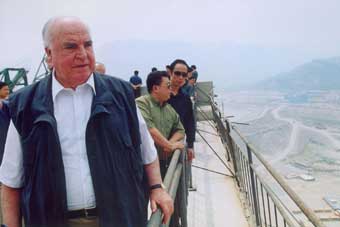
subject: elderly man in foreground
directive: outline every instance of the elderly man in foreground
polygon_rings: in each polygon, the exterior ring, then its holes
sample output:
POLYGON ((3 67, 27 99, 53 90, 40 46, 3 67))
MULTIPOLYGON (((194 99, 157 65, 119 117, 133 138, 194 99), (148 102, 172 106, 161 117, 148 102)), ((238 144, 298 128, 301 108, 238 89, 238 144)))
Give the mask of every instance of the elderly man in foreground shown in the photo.
POLYGON ((173 210, 173 203, 170 197, 160 186, 161 180, 157 155, 143 119, 137 112, 132 89, 128 83, 113 77, 94 73, 95 60, 91 37, 88 28, 81 20, 71 17, 58 17, 48 21, 42 30, 47 60, 54 70, 50 76, 34 84, 19 91, 9 98, 9 108, 12 120, 7 138, 3 162, 0 169, 0 180, 3 184, 2 196, 4 224, 10 227, 21 227, 21 210, 26 227, 63 227, 67 226, 120 227, 146 227, 146 203, 143 176, 144 170, 150 187, 150 198, 152 211, 156 210, 158 204, 164 214, 163 222, 167 222, 173 210))

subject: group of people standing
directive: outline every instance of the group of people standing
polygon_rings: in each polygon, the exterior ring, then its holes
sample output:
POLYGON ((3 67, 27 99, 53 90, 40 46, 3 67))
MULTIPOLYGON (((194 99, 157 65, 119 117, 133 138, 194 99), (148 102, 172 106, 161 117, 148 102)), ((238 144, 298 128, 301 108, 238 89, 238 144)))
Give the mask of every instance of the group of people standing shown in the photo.
POLYGON ((137 98, 136 102, 145 120, 157 148, 162 177, 164 178, 169 161, 171 160, 172 152, 177 149, 185 149, 187 153, 188 159, 190 162, 194 157, 194 151, 193 147, 195 139, 195 122, 192 103, 189 95, 185 94, 183 91, 191 69, 183 59, 177 59, 168 66, 168 71, 155 71, 150 73, 146 79, 148 94, 137 98), (182 141, 185 136, 186 138, 186 145, 182 141))
POLYGON ((177 59, 169 66, 169 72, 157 70, 149 74, 146 82, 149 94, 137 98, 140 81, 134 80, 134 85, 117 78, 96 72, 93 45, 88 26, 77 17, 56 17, 49 20, 44 26, 42 33, 47 62, 52 70, 51 75, 12 94, 5 105, 10 116, 8 130, 0 172, 3 224, 12 227, 21 227, 23 218, 26 227, 113 227, 146 227, 148 200, 153 213, 159 207, 163 214, 163 223, 168 222, 174 209, 173 201, 161 184, 170 158, 175 149, 186 150, 189 161, 194 158, 195 123, 190 97, 182 91, 191 69, 184 60, 177 59), (182 141, 186 135, 186 144, 182 141))

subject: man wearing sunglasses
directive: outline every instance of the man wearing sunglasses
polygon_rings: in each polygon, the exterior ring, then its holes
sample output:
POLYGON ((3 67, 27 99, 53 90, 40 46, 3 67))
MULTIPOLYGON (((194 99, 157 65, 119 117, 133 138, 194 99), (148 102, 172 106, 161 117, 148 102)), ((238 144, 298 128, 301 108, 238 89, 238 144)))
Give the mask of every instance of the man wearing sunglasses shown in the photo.
POLYGON ((181 59, 177 59, 170 64, 171 91, 171 96, 168 102, 176 111, 179 115, 182 123, 185 129, 188 160, 191 161, 195 157, 193 145, 195 140, 195 124, 192 104, 191 100, 189 96, 183 93, 182 88, 186 81, 188 74, 191 69, 185 61, 181 59))
POLYGON ((170 80, 168 73, 165 71, 156 71, 150 73, 147 78, 147 87, 149 94, 140 97, 136 99, 136 102, 148 127, 150 133, 155 143, 158 153, 162 178, 164 179, 166 171, 171 159, 172 153, 177 149, 183 149, 184 145, 182 141, 184 137, 184 130, 179 117, 175 110, 166 102, 170 97, 170 80))

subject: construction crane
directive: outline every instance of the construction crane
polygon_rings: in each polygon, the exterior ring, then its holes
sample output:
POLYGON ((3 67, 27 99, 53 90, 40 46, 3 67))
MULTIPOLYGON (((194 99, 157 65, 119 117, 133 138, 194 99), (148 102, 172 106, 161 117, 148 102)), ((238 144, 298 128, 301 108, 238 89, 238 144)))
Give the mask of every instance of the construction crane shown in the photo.
POLYGON ((28 71, 24 68, 5 68, 4 70, 0 71, 0 81, 2 81, 8 84, 11 93, 12 93, 14 88, 18 86, 27 86, 28 84, 27 75, 28 71))
MULTIPOLYGON (((28 80, 27 76, 28 72, 25 68, 5 68, 4 70, 0 71, 0 81, 2 81, 9 85, 9 88, 11 93, 19 88, 19 86, 27 86, 28 84, 28 80)), ((45 61, 45 54, 39 64, 39 65, 34 77, 33 82, 33 83, 38 81, 47 76, 50 72, 50 71, 45 61)))

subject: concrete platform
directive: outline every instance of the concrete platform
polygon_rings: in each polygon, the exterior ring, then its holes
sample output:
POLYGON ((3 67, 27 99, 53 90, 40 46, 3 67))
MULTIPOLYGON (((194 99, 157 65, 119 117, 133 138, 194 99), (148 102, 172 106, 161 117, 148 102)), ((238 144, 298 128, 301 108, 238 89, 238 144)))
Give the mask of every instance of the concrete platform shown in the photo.
MULTIPOLYGON (((188 212, 188 221, 189 227, 249 227, 246 217, 239 198, 234 179, 230 177, 210 172, 193 167, 192 170, 193 180, 193 184, 197 191, 189 191, 188 212)), ((197 133, 196 138, 195 149, 196 157, 192 164, 229 175, 231 175, 227 169, 200 136, 197 133)), ((208 132, 201 132, 202 135, 215 150, 224 161, 226 164, 225 151, 219 137, 212 134, 216 134, 216 131, 206 122, 197 122, 197 128, 208 132)))

